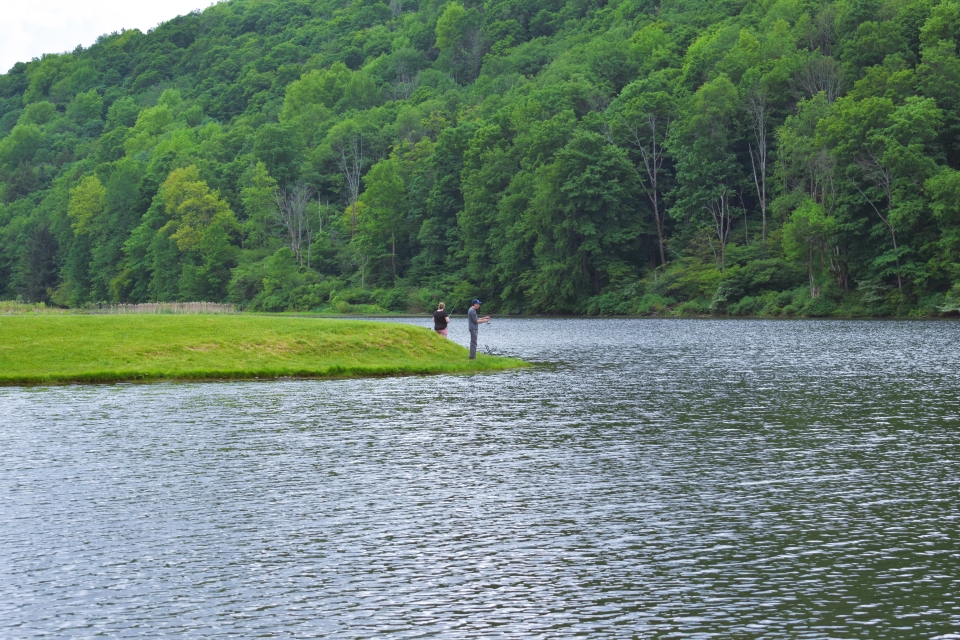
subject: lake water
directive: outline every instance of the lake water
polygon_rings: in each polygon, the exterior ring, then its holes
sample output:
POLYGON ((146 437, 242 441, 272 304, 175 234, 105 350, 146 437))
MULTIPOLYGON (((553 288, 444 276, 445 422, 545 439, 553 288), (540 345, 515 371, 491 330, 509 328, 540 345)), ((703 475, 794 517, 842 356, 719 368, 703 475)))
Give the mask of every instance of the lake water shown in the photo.
MULTIPOLYGON (((960 638, 960 322, 500 319, 481 329, 480 347, 543 364, 532 369, 495 374, 378 379, 0 388, 0 637, 172 636, 193 637, 569 637, 960 638)), ((450 336, 466 344, 464 320, 454 320, 450 336)))

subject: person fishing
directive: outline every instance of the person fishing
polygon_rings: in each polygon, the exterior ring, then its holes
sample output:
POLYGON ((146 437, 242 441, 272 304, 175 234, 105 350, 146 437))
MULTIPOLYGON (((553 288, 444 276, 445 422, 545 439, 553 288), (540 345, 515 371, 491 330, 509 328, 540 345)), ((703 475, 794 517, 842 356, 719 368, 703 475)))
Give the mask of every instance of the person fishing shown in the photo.
POLYGON ((448 326, 450 319, 449 313, 445 311, 445 303, 440 301, 437 311, 435 311, 433 315, 434 323, 434 330, 439 334, 443 336, 448 336, 448 326))
POLYGON ((481 305, 481 300, 474 298, 472 302, 467 314, 468 318, 468 328, 470 335, 470 360, 475 359, 476 355, 477 347, 479 324, 490 322, 490 316, 478 317, 478 311, 481 305))

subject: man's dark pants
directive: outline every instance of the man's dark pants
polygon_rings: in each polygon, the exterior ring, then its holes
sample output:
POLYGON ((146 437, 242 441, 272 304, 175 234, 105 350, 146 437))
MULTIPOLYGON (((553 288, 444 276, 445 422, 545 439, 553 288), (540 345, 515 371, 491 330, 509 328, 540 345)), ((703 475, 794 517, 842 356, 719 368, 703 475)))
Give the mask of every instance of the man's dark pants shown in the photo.
POLYGON ((477 348, 478 330, 470 330, 470 359, 475 359, 476 355, 477 348))

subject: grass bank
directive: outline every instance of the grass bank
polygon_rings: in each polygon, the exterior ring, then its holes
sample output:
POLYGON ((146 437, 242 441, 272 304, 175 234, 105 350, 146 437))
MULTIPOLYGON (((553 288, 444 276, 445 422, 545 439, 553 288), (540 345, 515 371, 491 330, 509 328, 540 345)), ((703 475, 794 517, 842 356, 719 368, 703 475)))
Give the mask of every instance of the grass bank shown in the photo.
POLYGON ((32 315, 0 317, 0 385, 24 384, 166 380, 195 380, 288 377, 348 377, 469 372, 503 370, 525 365, 519 360, 482 355, 470 362, 466 349, 424 328, 400 324, 361 321, 226 315, 32 315))

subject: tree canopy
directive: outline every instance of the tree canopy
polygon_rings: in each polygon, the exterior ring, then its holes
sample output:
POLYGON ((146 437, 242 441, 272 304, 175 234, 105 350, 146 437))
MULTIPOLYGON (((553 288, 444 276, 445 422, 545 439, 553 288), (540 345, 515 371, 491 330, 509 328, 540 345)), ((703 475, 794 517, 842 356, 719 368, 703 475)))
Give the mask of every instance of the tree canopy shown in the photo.
POLYGON ((0 78, 0 298, 73 306, 103 302, 226 301, 261 310, 425 310, 443 298, 456 311, 477 295, 499 311, 603 314, 932 315, 960 309, 960 3, 956 0, 660 0, 500 0, 428 1, 232 0, 165 22, 148 33, 132 30, 102 36, 92 47, 18 63, 0 78))

